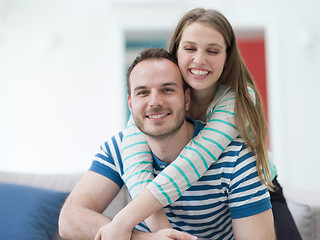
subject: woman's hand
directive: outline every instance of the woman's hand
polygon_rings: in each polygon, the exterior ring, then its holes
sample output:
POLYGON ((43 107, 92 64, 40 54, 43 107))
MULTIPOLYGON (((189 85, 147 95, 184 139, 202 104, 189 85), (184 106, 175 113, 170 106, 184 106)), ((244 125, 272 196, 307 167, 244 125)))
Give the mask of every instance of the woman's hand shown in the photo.
POLYGON ((115 224, 114 222, 110 222, 99 229, 94 239, 95 240, 131 240, 132 233, 132 229, 127 229, 119 224, 115 224))
POLYGON ((172 229, 162 229, 153 233, 147 232, 149 233, 137 231, 133 231, 132 238, 132 240, 197 240, 198 238, 194 236, 187 233, 172 229))

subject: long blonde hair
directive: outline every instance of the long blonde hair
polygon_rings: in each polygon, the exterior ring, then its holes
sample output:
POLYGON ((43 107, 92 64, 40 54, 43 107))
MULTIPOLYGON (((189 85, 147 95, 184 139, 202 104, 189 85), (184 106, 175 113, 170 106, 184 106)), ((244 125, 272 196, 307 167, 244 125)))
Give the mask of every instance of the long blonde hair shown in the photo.
POLYGON ((221 33, 225 40, 227 48, 227 56, 224 70, 217 83, 229 86, 235 91, 236 99, 235 109, 236 121, 236 125, 240 134, 247 144, 251 152, 257 154, 257 166, 259 178, 270 189, 274 188, 272 182, 268 165, 267 154, 267 124, 260 96, 253 79, 240 54, 237 44, 235 34, 231 25, 227 19, 218 11, 211 9, 196 8, 186 13, 179 22, 173 34, 169 43, 168 51, 176 56, 184 29, 192 23, 197 22, 212 27, 221 33), (252 88, 255 93, 255 101, 254 103, 248 91, 248 87, 252 88))

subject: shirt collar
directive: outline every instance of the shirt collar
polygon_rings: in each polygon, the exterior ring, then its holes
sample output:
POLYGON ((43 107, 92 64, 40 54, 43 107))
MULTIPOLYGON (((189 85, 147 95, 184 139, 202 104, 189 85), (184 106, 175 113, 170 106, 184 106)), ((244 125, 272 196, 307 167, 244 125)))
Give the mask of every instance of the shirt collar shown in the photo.
MULTIPOLYGON (((188 118, 186 120, 194 124, 194 132, 193 137, 197 136, 198 134, 205 125, 203 122, 189 118, 188 118)), ((154 161, 153 163, 155 171, 156 170, 163 170, 167 165, 167 163, 162 161, 155 155, 154 155, 152 151, 151 151, 154 161)))

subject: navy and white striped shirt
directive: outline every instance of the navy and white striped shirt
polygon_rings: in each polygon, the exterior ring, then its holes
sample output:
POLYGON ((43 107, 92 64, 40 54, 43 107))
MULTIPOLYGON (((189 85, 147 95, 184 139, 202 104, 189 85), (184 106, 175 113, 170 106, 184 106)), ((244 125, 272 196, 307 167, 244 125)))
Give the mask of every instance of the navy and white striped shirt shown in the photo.
MULTIPOLYGON (((204 176, 187 189, 177 201, 165 207, 165 211, 173 228, 182 231, 184 231, 199 237, 199 239, 234 239, 232 231, 232 219, 248 217, 265 211, 271 208, 269 193, 265 185, 260 182, 257 171, 255 157, 248 149, 246 145, 242 139, 239 137, 234 140, 230 144, 221 155, 216 163, 210 166, 204 176)), ((120 153, 122 137, 123 136, 121 132, 102 145, 100 151, 95 157, 90 168, 90 170, 100 174, 112 180, 121 187, 124 183, 121 177, 123 174, 123 166, 120 153)), ((160 174, 167 165, 154 156, 154 175, 160 174)), ((199 122, 195 122, 195 136, 202 129, 203 124, 199 122)), ((145 231, 149 231, 144 223, 140 223, 136 228, 145 231)))

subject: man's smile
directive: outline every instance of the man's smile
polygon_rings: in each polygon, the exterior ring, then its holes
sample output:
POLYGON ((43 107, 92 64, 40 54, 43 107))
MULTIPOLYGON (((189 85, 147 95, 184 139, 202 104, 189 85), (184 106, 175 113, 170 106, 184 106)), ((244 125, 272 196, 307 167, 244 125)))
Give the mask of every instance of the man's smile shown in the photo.
POLYGON ((146 117, 150 119, 157 120, 162 119, 169 115, 171 113, 163 113, 161 114, 157 113, 159 114, 154 114, 146 115, 146 117))

